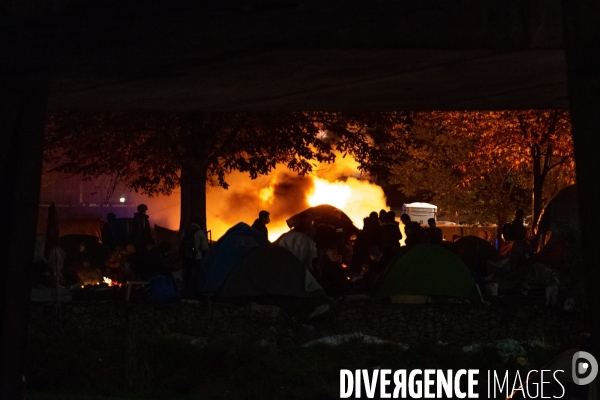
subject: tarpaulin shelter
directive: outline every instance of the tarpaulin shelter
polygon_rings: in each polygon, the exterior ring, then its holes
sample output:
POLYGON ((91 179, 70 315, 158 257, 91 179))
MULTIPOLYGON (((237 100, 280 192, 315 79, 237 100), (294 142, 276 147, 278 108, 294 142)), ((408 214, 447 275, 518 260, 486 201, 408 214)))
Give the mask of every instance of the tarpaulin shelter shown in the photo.
MULTIPOLYGON (((60 235, 58 236, 64 236, 74 234, 94 236, 101 239, 102 234, 103 220, 98 217, 88 217, 86 218, 60 218, 58 221, 58 228, 60 235)), ((38 221, 38 233, 47 233, 47 228, 48 220, 41 218, 38 221)))
POLYGON ((354 234, 358 233, 358 228, 353 223, 351 219, 341 210, 333 206, 325 204, 309 208, 289 218, 286 222, 289 228, 293 228, 301 219, 306 218, 314 221, 316 226, 321 223, 331 224, 337 228, 343 229, 347 234, 354 234))
POLYGON ((479 295, 474 281, 466 265, 458 256, 442 246, 430 244, 418 244, 405 249, 388 264, 375 289, 374 294, 376 298, 381 299, 402 295, 433 296, 454 297, 478 301, 479 295))
POLYGON ((311 297, 323 295, 323 290, 316 280, 296 256, 283 247, 272 244, 266 244, 253 249, 242 258, 234 267, 219 294, 224 297, 249 297, 267 295, 298 297, 311 297))
POLYGON ((268 243, 267 238, 260 232, 246 224, 242 222, 229 229, 209 250, 205 258, 203 258, 198 285, 198 292, 202 294, 216 293, 223 285, 236 264, 248 253, 253 249, 257 247, 268 243))

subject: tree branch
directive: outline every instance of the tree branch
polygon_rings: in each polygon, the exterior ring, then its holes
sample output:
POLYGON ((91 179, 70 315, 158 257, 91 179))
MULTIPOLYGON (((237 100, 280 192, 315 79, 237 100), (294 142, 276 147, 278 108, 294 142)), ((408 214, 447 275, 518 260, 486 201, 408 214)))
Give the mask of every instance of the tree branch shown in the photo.
POLYGON ((564 163, 568 160, 572 158, 572 156, 564 156, 561 161, 560 161, 549 166, 548 171, 558 166, 563 164, 564 163))

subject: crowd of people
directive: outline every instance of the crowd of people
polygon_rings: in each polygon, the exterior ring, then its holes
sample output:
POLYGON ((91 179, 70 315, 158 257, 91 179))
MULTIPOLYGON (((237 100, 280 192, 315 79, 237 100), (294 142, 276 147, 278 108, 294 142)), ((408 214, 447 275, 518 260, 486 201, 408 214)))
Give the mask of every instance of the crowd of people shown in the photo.
MULTIPOLYGON (((338 209, 331 208, 331 212, 314 215, 303 213, 297 215, 292 222, 290 230, 273 243, 289 249, 313 275, 328 295, 335 297, 353 293, 371 292, 389 262, 401 251, 401 245, 408 246, 421 243, 443 245, 443 235, 434 218, 429 218, 427 228, 409 218, 409 214, 402 214, 397 222, 395 212, 382 210, 378 213, 374 211, 364 218, 362 230, 357 229, 349 218, 338 209)), ((178 252, 174 252, 172 243, 166 241, 156 244, 153 237, 146 205, 140 204, 130 223, 129 233, 113 214, 108 214, 102 233, 102 242, 111 252, 104 263, 103 275, 120 282, 180 271, 180 292, 183 299, 194 300, 198 295, 196 286, 203 259, 209 250, 209 244, 200 218, 193 217, 189 226, 179 234, 178 252)), ((78 252, 67 255, 62 272, 66 284, 77 283, 82 269, 89 267, 83 242, 78 252)), ((515 244, 514 258, 526 257, 526 250, 523 239, 527 231, 523 225, 523 212, 518 210, 515 220, 506 229, 506 234, 515 244)), ((269 211, 262 210, 251 226, 268 239, 269 211)))
POLYGON ((374 211, 363 219, 363 229, 356 234, 340 234, 341 240, 328 246, 319 243, 317 238, 317 248, 321 247, 313 269, 315 276, 327 293, 334 297, 351 293, 371 292, 391 259, 400 252, 402 241, 406 245, 425 243, 442 244, 442 232, 435 224, 435 219, 429 219, 429 228, 424 228, 417 222, 412 222, 408 213, 400 216, 401 223, 396 220, 396 215, 394 211, 382 210, 378 213, 374 211))
MULTIPOLYGON (((172 253, 172 244, 166 241, 156 244, 154 239, 148 214, 148 207, 144 204, 140 204, 137 208, 137 212, 125 223, 121 220, 117 219, 115 213, 109 213, 102 227, 102 244, 92 241, 77 243, 77 248, 64 250, 64 260, 60 275, 63 284, 68 287, 101 282, 105 276, 115 282, 124 282, 159 274, 167 274, 173 271, 175 264, 180 263, 178 255, 172 253)), ((205 240, 205 250, 209 249, 205 240)))
MULTIPOLYGON (((423 228, 418 222, 412 222, 407 214, 401 215, 402 229, 394 211, 382 210, 378 213, 374 211, 363 219, 363 230, 356 229, 349 219, 345 221, 342 211, 334 209, 331 213, 312 217, 303 213, 293 220, 290 232, 284 234, 274 243, 285 247, 297 256, 314 276, 328 294, 335 297, 351 293, 372 291, 379 277, 388 263, 401 250, 402 238, 405 245, 421 243, 431 243, 441 245, 443 237, 441 229, 437 227, 433 217, 428 221, 429 227, 423 228), (302 240, 307 237, 311 240, 302 240)), ((266 235, 266 225, 269 220, 267 211, 261 211, 258 218, 252 226, 266 235)))

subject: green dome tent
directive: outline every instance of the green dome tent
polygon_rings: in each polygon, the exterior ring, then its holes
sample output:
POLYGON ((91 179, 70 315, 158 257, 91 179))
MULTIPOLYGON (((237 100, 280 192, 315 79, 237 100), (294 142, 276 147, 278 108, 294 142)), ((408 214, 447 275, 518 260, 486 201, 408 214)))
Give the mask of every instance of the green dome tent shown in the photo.
POLYGON ((268 244, 256 248, 242 258, 234 267, 220 293, 224 297, 251 297, 265 295, 287 296, 294 297, 311 297, 323 295, 323 291, 321 287, 299 259, 288 250, 280 246, 268 244))
POLYGON ((449 250, 439 245, 427 244, 420 244, 407 248, 391 261, 382 275, 375 290, 375 298, 382 299, 401 295, 424 296, 438 296, 462 298, 476 301, 480 299, 475 283, 468 269, 462 260, 449 250))

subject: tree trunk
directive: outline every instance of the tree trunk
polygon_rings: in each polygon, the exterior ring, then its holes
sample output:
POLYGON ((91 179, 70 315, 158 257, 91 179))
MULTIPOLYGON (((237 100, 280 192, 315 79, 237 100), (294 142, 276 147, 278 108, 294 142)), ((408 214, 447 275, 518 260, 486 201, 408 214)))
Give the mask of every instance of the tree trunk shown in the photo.
POLYGON ((532 206, 532 217, 531 228, 532 232, 535 232, 540 216, 542 212, 543 204, 543 191, 545 176, 541 174, 539 175, 534 175, 533 183, 532 206))
POLYGON ((190 224, 193 217, 199 217, 201 221, 200 225, 203 230, 207 231, 206 206, 206 192, 207 168, 204 163, 197 162, 183 163, 181 174, 181 207, 180 230, 184 230, 190 224))

